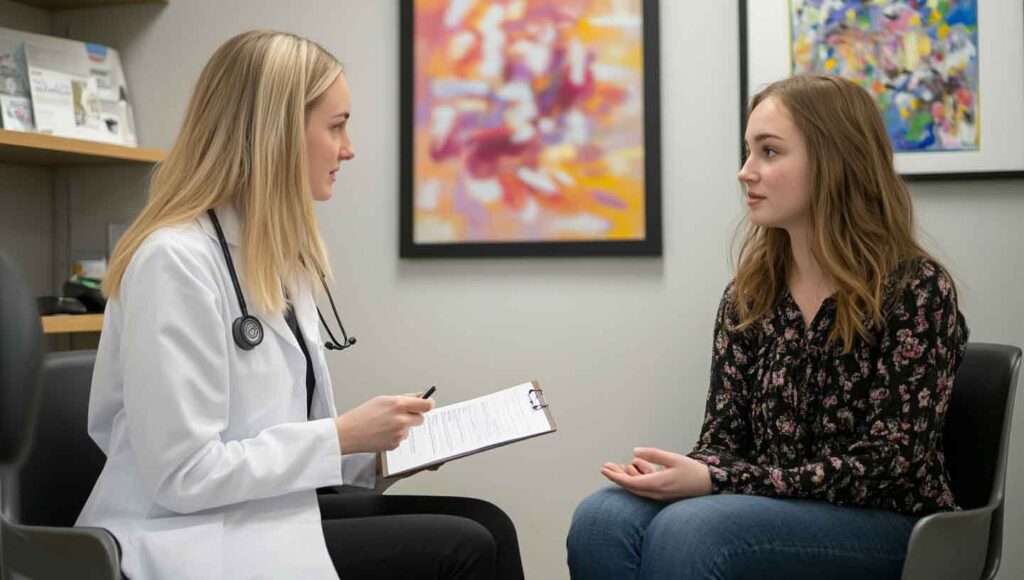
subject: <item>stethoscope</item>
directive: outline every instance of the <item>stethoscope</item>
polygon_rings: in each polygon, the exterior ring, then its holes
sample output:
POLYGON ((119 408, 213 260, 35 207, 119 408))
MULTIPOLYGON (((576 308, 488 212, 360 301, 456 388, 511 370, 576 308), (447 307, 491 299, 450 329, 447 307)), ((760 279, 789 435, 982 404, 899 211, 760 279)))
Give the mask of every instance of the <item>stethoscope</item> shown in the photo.
MULTIPOLYGON (((262 325, 258 319, 248 313, 246 305, 222 228, 213 209, 208 209, 207 212, 214 226, 222 250, 224 255, 242 315, 234 320, 232 327, 232 335, 237 346, 243 350, 251 350, 262 342, 264 334, 262 325)), ((343 350, 355 344, 357 338, 348 336, 338 314, 333 298, 322 275, 320 280, 328 297, 343 338, 343 342, 339 343, 331 331, 319 307, 317 309, 320 320, 331 339, 323 345, 329 350, 343 350)))

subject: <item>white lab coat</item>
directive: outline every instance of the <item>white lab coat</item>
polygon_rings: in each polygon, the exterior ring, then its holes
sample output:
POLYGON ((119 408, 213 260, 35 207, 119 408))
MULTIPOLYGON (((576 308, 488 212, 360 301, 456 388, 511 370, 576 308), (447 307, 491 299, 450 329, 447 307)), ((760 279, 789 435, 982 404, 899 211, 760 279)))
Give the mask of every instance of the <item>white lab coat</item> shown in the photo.
MULTIPOLYGON (((122 545, 122 570, 132 579, 338 578, 325 546, 315 488, 336 485, 376 486, 376 462, 373 454, 342 455, 332 419, 336 413, 312 292, 306 288, 295 297, 296 315, 311 356, 317 382, 309 421, 306 415, 305 359, 283 316, 258 311, 247 297, 247 307, 264 325, 264 341, 251 351, 243 351, 233 341, 231 328, 240 311, 227 267, 210 218, 205 213, 195 222, 153 232, 138 249, 124 276, 119 297, 108 302, 95 368, 89 407, 89 432, 108 459, 76 525, 106 527, 122 545)), ((240 223, 231 206, 216 210, 241 278, 245 275, 239 249, 240 223)))

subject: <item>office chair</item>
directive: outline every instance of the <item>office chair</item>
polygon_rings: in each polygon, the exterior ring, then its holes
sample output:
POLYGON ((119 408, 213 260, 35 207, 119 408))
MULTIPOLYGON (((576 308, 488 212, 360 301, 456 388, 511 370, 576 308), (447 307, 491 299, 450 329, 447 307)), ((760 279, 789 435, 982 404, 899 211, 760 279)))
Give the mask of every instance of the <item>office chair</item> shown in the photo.
POLYGON ((25 281, 7 258, 0 254, 0 470, 3 476, 0 500, 0 573, 2 579, 94 578, 108 580, 121 578, 117 546, 113 536, 101 529, 64 527, 72 525, 103 464, 102 454, 89 439, 85 428, 94 352, 49 355, 40 368, 42 346, 40 318, 25 281))
MULTIPOLYGON (((0 252, 0 479, 15 468, 23 461, 32 428, 32 420, 37 403, 37 388, 41 357, 41 325, 26 283, 21 274, 6 255, 0 252), (27 317, 26 312, 33 314, 27 317)), ((0 487, 0 516, 4 516, 4 508, 10 501, 8 491, 0 487)), ((7 577, 3 572, 3 553, 0 549, 0 576, 7 577)), ((2 529, 0 530, 0 548, 4 545, 2 529)))
POLYGON ((919 520, 912 531, 903 570, 903 580, 994 579, 1001 560, 1005 481, 1014 394, 1020 369, 1022 353, 1020 348, 997 344, 969 343, 955 380, 943 434, 946 462, 955 498, 964 511, 932 514, 919 520))
POLYGON ((0 252, 0 472, 6 472, 20 464, 27 450, 38 395, 37 390, 42 348, 41 337, 41 326, 36 307, 24 279, 7 256, 0 252))

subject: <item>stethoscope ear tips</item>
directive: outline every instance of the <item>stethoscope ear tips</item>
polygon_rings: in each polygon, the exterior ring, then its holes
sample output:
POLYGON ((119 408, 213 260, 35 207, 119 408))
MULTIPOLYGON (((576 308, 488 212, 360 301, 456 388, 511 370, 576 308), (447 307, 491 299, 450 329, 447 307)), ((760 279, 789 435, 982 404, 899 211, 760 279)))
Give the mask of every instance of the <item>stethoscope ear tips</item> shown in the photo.
POLYGON ((353 345, 357 342, 355 337, 348 337, 344 343, 338 343, 334 341, 328 341, 324 343, 324 347, 329 350, 336 350, 340 351, 353 345))

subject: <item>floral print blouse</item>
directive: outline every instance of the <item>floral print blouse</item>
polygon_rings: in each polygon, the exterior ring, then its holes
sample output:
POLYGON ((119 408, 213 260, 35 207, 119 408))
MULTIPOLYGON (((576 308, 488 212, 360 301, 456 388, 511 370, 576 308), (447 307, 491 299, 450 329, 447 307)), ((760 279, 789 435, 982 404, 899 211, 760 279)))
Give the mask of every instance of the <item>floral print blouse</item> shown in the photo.
POLYGON ((835 298, 826 298, 808 329, 792 296, 784 290, 776 309, 742 332, 734 328, 738 320, 730 284, 723 297, 716 321, 711 379, 702 431, 691 457, 708 465, 714 492, 825 500, 834 504, 878 508, 914 515, 957 509, 944 464, 942 430, 955 374, 966 348, 968 330, 958 307, 950 276, 933 261, 921 259, 908 263, 899 276, 890 276, 886 285, 885 326, 872 330, 873 341, 858 339, 850 353, 843 354, 840 342, 829 344, 828 337, 835 319, 835 298))

